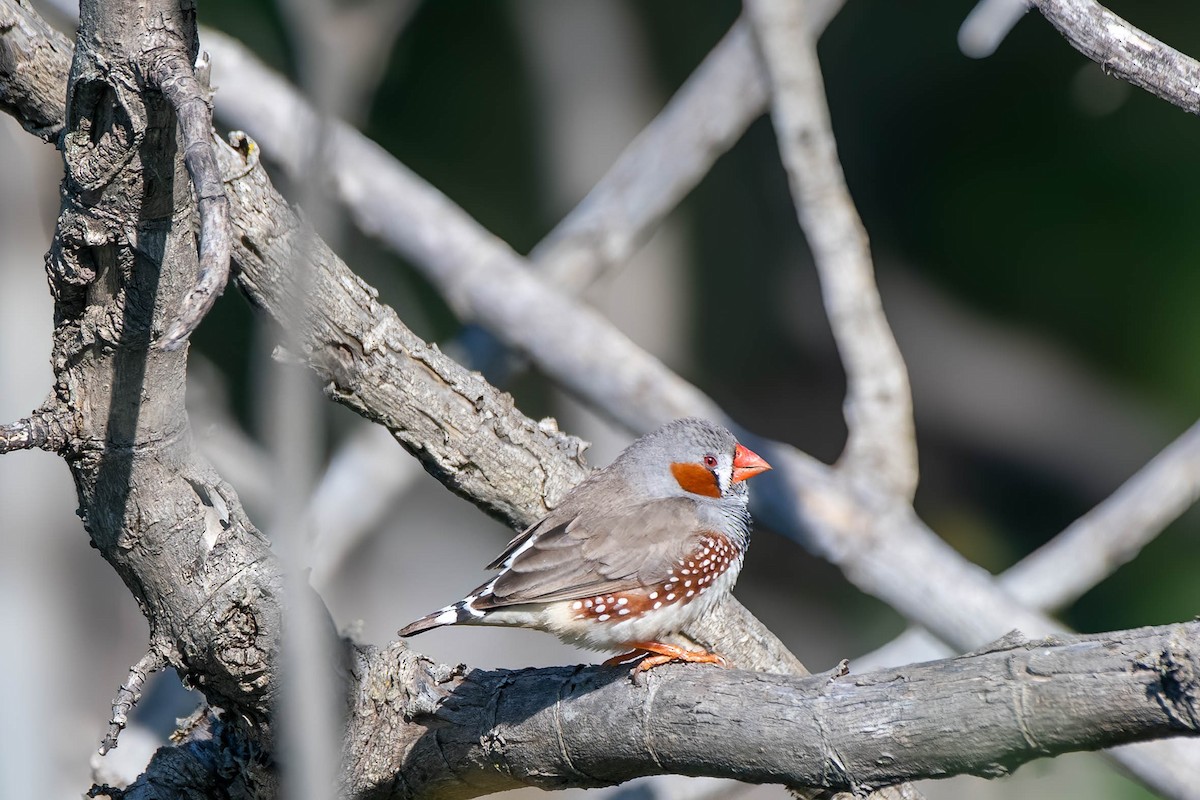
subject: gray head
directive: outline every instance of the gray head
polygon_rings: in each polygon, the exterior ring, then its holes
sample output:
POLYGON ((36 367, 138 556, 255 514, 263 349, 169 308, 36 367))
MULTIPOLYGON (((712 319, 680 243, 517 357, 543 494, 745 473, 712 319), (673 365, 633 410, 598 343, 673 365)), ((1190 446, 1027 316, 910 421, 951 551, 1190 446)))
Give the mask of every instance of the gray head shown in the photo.
POLYGON ((748 497, 745 480, 771 468, 762 458, 738 443, 733 434, 723 427, 704 419, 691 417, 675 420, 633 442, 615 461, 614 465, 635 489, 643 488, 654 497, 686 496, 694 499, 733 500, 745 504, 748 497))

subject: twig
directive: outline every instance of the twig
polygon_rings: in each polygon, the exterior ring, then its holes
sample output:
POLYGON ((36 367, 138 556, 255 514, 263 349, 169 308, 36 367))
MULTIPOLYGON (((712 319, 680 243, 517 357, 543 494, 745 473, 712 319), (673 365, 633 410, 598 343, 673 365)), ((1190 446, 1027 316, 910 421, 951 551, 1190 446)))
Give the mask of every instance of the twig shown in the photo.
POLYGON ((102 756, 118 746, 118 738, 128 722, 128 715, 141 698, 142 689, 149 675, 166 667, 166 658, 155 649, 150 649, 131 667, 127 678, 119 688, 112 705, 112 715, 107 732, 100 745, 98 752, 102 756))
POLYGON ((1081 53, 1100 64, 1105 71, 1147 91, 1193 114, 1200 114, 1200 63, 1132 25, 1093 0, 1032 0, 1032 5, 1081 53))
POLYGON ((1048 542, 1007 570, 1000 578, 1001 584, 1021 602, 1031 606, 1053 611, 1067 606, 1132 559, 1171 522, 1200 499, 1200 425, 1199 421, 1162 451, 1111 495, 1048 542))
POLYGON ((529 253, 529 261, 552 283, 565 292, 578 293, 609 268, 626 263, 661 221, 711 169, 714 160, 739 140, 751 122, 765 111, 767 100, 766 88, 747 25, 739 20, 707 56, 653 121, 637 136, 577 206, 529 253))
MULTIPOLYGON (((1018 602, 1051 613, 1067 606, 1133 558, 1171 522, 1200 499, 1200 426, 1198 421, 1113 493, 1051 540, 1000 575, 998 581, 1018 602)), ((870 654, 855 660, 856 667, 894 665, 945 655, 946 647, 926 632, 914 628, 870 654)))
MULTIPOLYGON (((231 252, 229 206, 212 146, 212 117, 206 90, 198 79, 192 65, 183 50, 172 48, 163 52, 154 65, 151 77, 175 110, 184 149, 184 161, 194 188, 200 221, 200 263, 195 285, 182 301, 178 314, 157 345, 164 350, 177 350, 205 316, 224 289, 229 279, 231 252)), ((207 71, 207 59, 197 66, 207 71)))
POLYGON ((55 452, 60 451, 70 441, 72 425, 67 414, 60 411, 43 408, 27 417, 12 423, 0 424, 0 454, 27 449, 40 449, 55 452))
POLYGON ((849 193, 838 158, 813 37, 807 29, 804 4, 788 0, 750 0, 745 4, 760 46, 772 87, 772 118, 796 208, 820 274, 824 303, 847 376, 847 397, 844 405, 849 437, 838 467, 868 485, 873 485, 898 498, 911 500, 917 485, 917 459, 910 387, 904 361, 886 320, 875 281, 867 236, 849 193))

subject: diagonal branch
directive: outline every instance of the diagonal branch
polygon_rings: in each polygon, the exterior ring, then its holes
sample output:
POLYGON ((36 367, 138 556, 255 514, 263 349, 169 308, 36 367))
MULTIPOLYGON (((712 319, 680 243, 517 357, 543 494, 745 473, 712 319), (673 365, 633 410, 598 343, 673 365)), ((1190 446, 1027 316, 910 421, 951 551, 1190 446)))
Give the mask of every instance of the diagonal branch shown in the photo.
POLYGON ((1002 583, 1019 601, 1049 610, 1063 609, 1114 572, 1120 566, 1132 560, 1156 535, 1200 498, 1200 425, 1199 421, 1163 450, 1111 495, 1069 526, 1053 539, 1014 565, 1001 576, 1002 583))
MULTIPOLYGON (((1064 608, 1107 577, 1121 565, 1133 559, 1139 551, 1200 497, 1200 423, 1196 423, 1108 497, 1054 538, 1000 575, 998 581, 1013 597, 1031 607, 1051 612, 1064 608)), ((871 664, 893 665, 936 657, 946 652, 923 631, 914 628, 861 660, 871 664)))
POLYGON ((1178 51, 1136 27, 1093 0, 1031 0, 1031 4, 1061 33, 1074 48, 1103 67, 1105 71, 1147 91, 1193 114, 1200 114, 1200 62, 1178 51))
POLYGON ((0 7, 0 45, 6 57, 0 59, 0 109, 16 118, 24 129, 47 142, 55 143, 63 128, 63 96, 66 76, 61 64, 70 61, 73 45, 29 7, 28 0, 10 0, 0 7))

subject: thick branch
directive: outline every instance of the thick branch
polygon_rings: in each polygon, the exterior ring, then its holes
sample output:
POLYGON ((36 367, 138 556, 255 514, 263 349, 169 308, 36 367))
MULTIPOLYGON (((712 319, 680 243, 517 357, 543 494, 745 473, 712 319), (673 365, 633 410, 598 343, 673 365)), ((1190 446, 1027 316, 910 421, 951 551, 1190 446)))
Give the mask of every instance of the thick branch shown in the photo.
POLYGON ((299 356, 322 378, 327 395, 384 426, 449 488, 513 527, 525 526, 547 512, 564 493, 588 473, 582 457, 584 442, 559 432, 552 420, 532 421, 516 410, 511 397, 488 384, 478 373, 470 373, 405 327, 392 309, 378 301, 374 289, 363 282, 310 230, 273 186, 252 155, 252 143, 236 134, 230 136, 241 149, 222 147, 217 151, 234 209, 236 278, 250 300, 279 320, 287 321, 295 263, 307 259, 310 271, 310 313, 294 333, 304 350, 299 356))
POLYGON ((1200 622, 1108 634, 1029 642, 1006 641, 980 653, 886 672, 802 679, 699 667, 667 667, 632 684, 625 670, 600 667, 457 673, 414 660, 399 644, 370 658, 364 676, 359 715, 374 718, 370 768, 359 772, 371 785, 353 787, 372 797, 474 796, 520 785, 554 788, 609 785, 647 774, 717 775, 752 782, 816 786, 857 792, 901 781, 968 773, 989 777, 1003 775, 1032 759, 1162 736, 1200 734, 1200 622), (426 729, 422 736, 397 722, 408 717, 426 729))
MULTIPOLYGON (((44 64, 67 89, 70 124, 60 138, 65 168, 61 210, 46 267, 55 302, 54 364, 56 403, 73 414, 72 437, 60 450, 74 476, 83 524, 95 547, 123 580, 150 622, 150 651, 162 655, 182 676, 254 733, 260 745, 270 742, 270 716, 276 677, 274 659, 280 632, 279 574, 266 543, 243 514, 235 492, 193 453, 184 403, 185 354, 151 350, 154 334, 165 326, 197 274, 197 260, 191 220, 194 209, 188 176, 179 163, 173 110, 149 81, 154 56, 194 43, 194 18, 174 0, 152 0, 138 5, 87 2, 82 6, 79 39, 67 84, 67 47, 44 48, 56 58, 44 64)), ((114 705, 116 725, 137 692, 136 676, 114 705)), ((5 4, 3 14, 27 11, 5 4)))
POLYGON ((1100 64, 1105 71, 1131 83, 1193 114, 1200 114, 1200 63, 1132 25, 1093 0, 1031 0, 1034 7, 1081 53, 1100 64))

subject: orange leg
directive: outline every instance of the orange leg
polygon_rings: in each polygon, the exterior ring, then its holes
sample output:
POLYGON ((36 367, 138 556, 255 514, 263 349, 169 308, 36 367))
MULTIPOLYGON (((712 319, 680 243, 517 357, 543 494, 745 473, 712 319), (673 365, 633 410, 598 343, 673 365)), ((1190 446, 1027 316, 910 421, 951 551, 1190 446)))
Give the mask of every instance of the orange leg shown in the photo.
POLYGON ((635 642, 630 645, 634 650, 611 658, 603 663, 609 667, 627 663, 638 658, 642 660, 631 670, 631 674, 636 674, 673 661, 681 661, 695 663, 711 663, 727 667, 727 661, 720 655, 701 650, 697 651, 688 650, 674 645, 658 642, 635 642))

